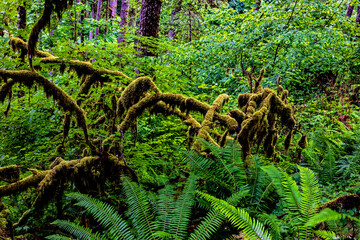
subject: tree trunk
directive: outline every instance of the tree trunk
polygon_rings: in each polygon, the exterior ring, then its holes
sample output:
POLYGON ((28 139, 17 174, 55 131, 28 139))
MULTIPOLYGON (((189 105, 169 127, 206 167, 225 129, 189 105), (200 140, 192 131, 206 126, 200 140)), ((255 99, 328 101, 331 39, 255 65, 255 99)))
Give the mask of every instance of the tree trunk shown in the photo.
POLYGON ((120 27, 121 31, 119 36, 118 37, 118 43, 122 43, 125 42, 125 33, 126 33, 125 29, 128 21, 129 7, 129 0, 122 0, 121 10, 120 19, 121 17, 120 27))
POLYGON ((170 28, 168 36, 169 36, 169 39, 173 39, 175 36, 176 35, 175 30, 174 23, 176 14, 181 10, 182 0, 179 0, 179 1, 172 12, 171 13, 171 28, 170 28))
MULTIPOLYGON (((85 14, 84 10, 82 10, 80 16, 80 24, 82 25, 84 21, 85 17, 86 14, 85 14)), ((82 44, 84 41, 85 40, 83 31, 80 31, 80 38, 82 44)), ((86 4, 86 0, 83 0, 83 3, 86 4)))
POLYGON ((116 9, 117 11, 117 0, 110 0, 110 4, 111 18, 116 18, 117 13, 116 9))
MULTIPOLYGON (((94 19, 95 17, 95 4, 93 1, 91 4, 91 19, 94 19)), ((89 34, 89 40, 92 40, 93 38, 93 30, 91 30, 89 34)))
POLYGON ((255 5, 256 5, 254 9, 252 10, 254 11, 258 11, 260 8, 261 4, 261 0, 255 0, 255 5))
POLYGON ((356 19, 356 23, 359 24, 360 22, 360 6, 358 6, 357 11, 356 19))
MULTIPOLYGON (((99 21, 101 16, 101 10, 102 0, 98 0, 97 9, 96 16, 96 20, 99 21)), ((95 38, 99 33, 99 28, 96 28, 95 31, 95 38)))
MULTIPOLYGON (((140 16, 139 36, 140 35, 144 37, 152 37, 157 38, 158 36, 159 31, 159 27, 161 8, 162 1, 160 0, 142 0, 140 16)), ((141 44, 140 50, 144 56, 154 56, 157 55, 153 52, 148 51, 149 47, 144 44, 141 44)))
POLYGON ((351 6, 351 2, 350 2, 347 9, 346 15, 347 17, 351 17, 353 13, 354 8, 355 7, 351 6))
POLYGON ((17 22, 18 24, 18 29, 25 29, 26 27, 27 22, 26 19, 27 12, 24 6, 19 5, 18 7, 18 11, 19 21, 17 22))
POLYGON ((132 7, 129 10, 129 21, 128 25, 131 26, 136 27, 134 26, 139 27, 140 22, 136 20, 137 15, 141 12, 137 9, 137 6, 136 5, 139 3, 139 0, 136 0, 137 4, 135 4, 135 6, 130 6, 132 7))

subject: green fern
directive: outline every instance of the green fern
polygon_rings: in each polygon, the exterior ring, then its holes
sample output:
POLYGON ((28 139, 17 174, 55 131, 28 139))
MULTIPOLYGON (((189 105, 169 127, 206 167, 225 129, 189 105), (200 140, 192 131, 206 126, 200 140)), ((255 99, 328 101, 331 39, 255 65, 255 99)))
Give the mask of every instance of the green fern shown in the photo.
POLYGON ((308 168, 298 166, 300 171, 301 183, 300 181, 301 191, 294 180, 285 172, 281 172, 273 166, 268 166, 262 168, 270 177, 273 180, 275 188, 277 188, 277 192, 283 200, 285 206, 284 210, 288 213, 288 219, 300 238, 301 239, 310 239, 313 235, 324 236, 328 233, 334 235, 333 233, 325 231, 316 231, 312 228, 322 222, 330 220, 336 220, 341 218, 341 215, 329 209, 319 212, 320 202, 320 191, 317 180, 314 173, 308 168), (277 178, 281 175, 281 179, 282 185, 279 184, 279 179, 277 178), (317 235, 322 233, 323 235, 317 235))
POLYGON ((196 186, 196 177, 193 173, 189 177, 187 182, 181 194, 178 199, 175 203, 171 221, 171 231, 176 238, 183 239, 187 236, 187 226, 190 219, 191 213, 191 208, 194 202, 194 197, 196 186))
MULTIPOLYGON (((80 239, 89 240, 99 240, 108 239, 104 237, 106 236, 100 236, 100 234, 93 234, 90 229, 86 228, 83 227, 79 225, 68 221, 61 220, 57 220, 52 223, 56 225, 70 234, 80 239)), ((55 240, 62 239, 69 239, 68 237, 57 235, 52 235, 47 237, 47 239, 57 239, 55 240)))
POLYGON ((235 141, 231 141, 224 147, 218 147, 213 144, 209 143, 202 139, 198 139, 202 144, 202 145, 210 150, 215 157, 214 159, 206 158, 193 151, 189 151, 184 153, 185 162, 192 166, 193 170, 198 173, 204 178, 222 186, 222 187, 231 191, 232 192, 236 191, 245 184, 246 176, 242 160, 242 154, 240 146, 235 141))
MULTIPOLYGON (((221 212, 213 209, 208 213, 202 222, 201 222, 190 236, 189 240, 203 240, 210 239, 212 235, 216 232, 223 223, 225 219, 225 218, 221 212)), ((239 201, 241 199, 248 195, 249 190, 245 189, 241 189, 225 200, 230 204, 237 204, 239 201)))
POLYGON ((151 212, 151 207, 150 203, 146 194, 136 183, 132 182, 127 178, 123 178, 123 186, 127 199, 128 207, 129 205, 128 214, 132 222, 134 228, 135 228, 140 239, 155 239, 154 234, 154 227, 152 221, 154 216, 151 212))
POLYGON ((227 219, 236 227, 240 229, 245 235, 245 239, 271 239, 271 237, 262 224, 256 220, 250 217, 248 213, 243 209, 236 208, 225 201, 214 197, 205 193, 197 192, 198 195, 211 203, 211 204, 216 210, 221 212, 225 217, 227 219))
POLYGON ((130 229, 126 222, 122 220, 116 210, 111 206, 101 201, 85 195, 78 193, 69 193, 68 196, 78 201, 76 204, 77 206, 84 207, 86 211, 94 217, 104 228, 109 229, 108 235, 112 239, 130 239, 128 240, 134 239, 133 235, 131 234, 130 229))

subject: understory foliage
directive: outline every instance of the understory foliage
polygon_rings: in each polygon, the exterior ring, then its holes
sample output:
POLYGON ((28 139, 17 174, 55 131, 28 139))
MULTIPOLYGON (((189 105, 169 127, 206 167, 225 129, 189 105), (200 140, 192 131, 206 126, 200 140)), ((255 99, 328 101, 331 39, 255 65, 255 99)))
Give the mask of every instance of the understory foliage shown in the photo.
POLYGON ((137 35, 140 2, 130 0, 129 23, 119 29, 121 18, 109 18, 109 1, 100 1, 106 12, 99 21, 89 17, 91 9, 95 10, 95 1, 45 0, 32 2, 8 0, 0 3, 2 19, 0 25, 0 101, 3 114, 0 119, 0 238, 43 239, 187 239, 326 239, 359 237, 359 174, 360 140, 358 41, 357 18, 345 16, 345 1, 256 1, 256 9, 253 1, 215 1, 205 0, 162 1, 159 38, 151 39, 137 35), (17 27, 16 9, 11 5, 27 10, 28 22, 25 28, 17 27), (157 56, 142 56, 138 51, 140 42, 152 47, 157 56), (100 33, 94 38, 85 38, 96 29, 100 33), (116 42, 122 33, 125 42, 116 42))

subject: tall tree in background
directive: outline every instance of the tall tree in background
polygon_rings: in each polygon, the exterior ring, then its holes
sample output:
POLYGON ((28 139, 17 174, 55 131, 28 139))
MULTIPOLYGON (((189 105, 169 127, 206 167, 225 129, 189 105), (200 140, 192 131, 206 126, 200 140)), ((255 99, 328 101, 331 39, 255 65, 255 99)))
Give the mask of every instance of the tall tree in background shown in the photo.
POLYGON ((351 4, 351 0, 350 3, 348 5, 347 12, 346 10, 346 15, 347 17, 351 17, 353 13, 354 8, 351 4))
POLYGON ((117 12, 116 14, 117 6, 117 0, 110 0, 110 9, 111 13, 110 17, 112 18, 116 18, 117 12))
MULTIPOLYGON (((96 19, 98 21, 100 20, 101 14, 101 10, 102 0, 98 0, 97 6, 96 19)), ((95 38, 99 33, 99 27, 95 29, 95 38)))
POLYGON ((127 24, 128 20, 129 8, 129 0, 122 0, 121 10, 120 19, 121 17, 120 28, 121 30, 119 35, 118 38, 118 43, 123 43, 125 40, 125 35, 126 31, 125 28, 127 24))
MULTIPOLYGON (((147 37, 152 37, 157 38, 158 36, 159 31, 159 27, 161 8, 162 1, 160 0, 142 0, 141 6, 139 31, 138 32, 140 36, 147 37)), ((140 50, 144 56, 153 56, 157 55, 152 51, 149 51, 149 47, 145 44, 141 44, 140 50)))
POLYGON ((25 29, 26 27, 27 22, 26 19, 27 12, 24 5, 19 5, 18 8, 18 15, 19 19, 18 24, 18 29, 25 29))
POLYGON ((169 31, 169 39, 173 39, 175 37, 176 31, 175 33, 175 28, 174 23, 176 14, 181 11, 182 0, 178 0, 180 1, 177 1, 175 6, 171 13, 171 27, 169 31))
MULTIPOLYGON (((92 1, 91 4, 91 19, 94 19, 95 17, 95 6, 96 8, 94 1, 92 1)), ((92 40, 93 38, 93 30, 91 30, 89 34, 89 40, 92 40)))

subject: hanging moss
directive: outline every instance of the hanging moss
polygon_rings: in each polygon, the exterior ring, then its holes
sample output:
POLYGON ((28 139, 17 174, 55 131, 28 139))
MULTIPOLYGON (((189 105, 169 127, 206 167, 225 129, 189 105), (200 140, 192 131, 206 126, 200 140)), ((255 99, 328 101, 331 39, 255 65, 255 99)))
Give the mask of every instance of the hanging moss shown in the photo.
POLYGON ((67 7, 72 5, 73 4, 73 0, 45 0, 45 2, 43 12, 41 16, 38 20, 34 25, 31 30, 28 41, 28 47, 29 55, 28 53, 30 67, 33 71, 32 60, 32 58, 35 56, 36 46, 40 32, 48 25, 50 25, 51 16, 54 11, 57 13, 58 18, 60 18, 62 13, 67 7))
MULTIPOLYGON (((85 139, 92 152, 96 154, 96 148, 92 144, 89 139, 86 122, 86 118, 84 110, 79 107, 73 98, 60 88, 53 83, 42 76, 35 72, 28 71, 24 70, 18 71, 9 71, 0 69, 0 75, 4 78, 12 78, 12 85, 17 82, 17 83, 21 83, 29 87, 31 87, 35 82, 42 86, 47 97, 52 96, 64 110, 70 112, 74 114, 77 121, 78 126, 83 129, 85 139)), ((0 90, 0 101, 3 96, 1 96, 3 85, 0 90)))
POLYGON ((8 223, 7 218, 10 214, 10 212, 8 208, 5 204, 0 201, 0 234, 2 230, 7 228, 8 223))
MULTIPOLYGON (((259 78, 257 78, 253 75, 249 75, 249 84, 252 89, 251 93, 239 94, 238 101, 239 108, 243 110, 233 111, 230 115, 234 116, 237 121, 241 123, 241 130, 237 137, 238 142, 242 147, 243 153, 245 157, 251 154, 251 149, 256 142, 258 150, 262 143, 264 146, 264 151, 268 157, 272 157, 275 151, 275 147, 278 139, 278 131, 275 124, 279 123, 288 128, 290 133, 291 133, 294 127, 296 123, 292 108, 287 103, 287 96, 288 92, 279 85, 279 78, 278 81, 278 93, 268 88, 263 89, 261 86, 265 70, 261 70, 259 78), (252 82, 254 82, 254 86, 252 86, 252 82)), ((286 151, 291 144, 291 134, 286 137, 285 145, 286 151)))
POLYGON ((301 149, 305 149, 307 146, 308 145, 307 136, 306 134, 303 134, 301 138, 298 143, 298 145, 301 149))
POLYGON ((292 139, 292 131, 289 131, 289 132, 286 137, 284 141, 284 147, 286 153, 289 149, 292 139))

